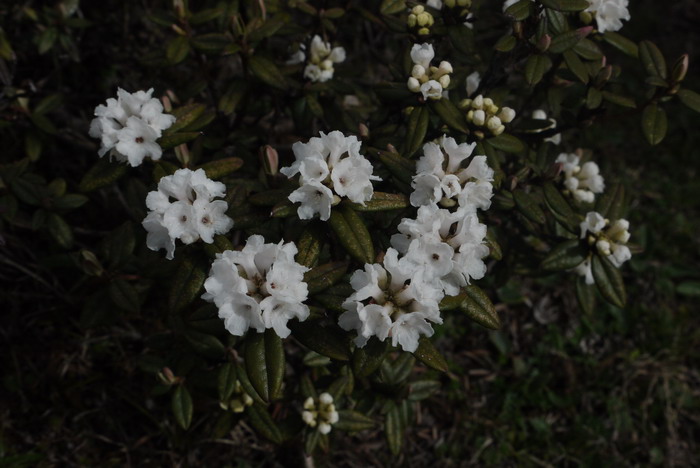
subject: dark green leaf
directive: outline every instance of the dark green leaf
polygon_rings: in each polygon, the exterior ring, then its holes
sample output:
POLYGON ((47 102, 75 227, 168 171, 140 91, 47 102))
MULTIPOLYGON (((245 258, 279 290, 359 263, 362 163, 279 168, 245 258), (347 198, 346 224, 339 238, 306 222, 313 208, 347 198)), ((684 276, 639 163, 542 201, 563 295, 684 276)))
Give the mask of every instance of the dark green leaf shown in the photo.
POLYGON ((533 5, 531 0, 521 0, 516 3, 512 5, 505 10, 505 15, 510 17, 516 21, 522 21, 529 17, 533 9, 533 5))
POLYGON ((440 382, 433 380, 421 380, 413 382, 409 385, 409 392, 408 399, 411 401, 418 401, 423 400, 431 396, 435 393, 440 390, 441 386, 440 382))
POLYGON ((193 411, 193 406, 191 397, 188 391, 185 387, 180 385, 175 390, 173 393, 171 403, 173 413, 177 422, 183 429, 187 429, 191 423, 193 411))
POLYGON ((379 151, 379 157, 381 161, 398 180, 406 184, 410 184, 415 173, 415 161, 401 156, 400 154, 386 151, 379 151))
POLYGON ((60 246, 65 249, 70 249, 73 244, 73 233, 70 227, 61 216, 54 213, 49 213, 47 219, 47 225, 49 232, 57 243, 60 246))
POLYGON ((576 214, 569 204, 556 187, 551 182, 544 185, 543 190, 545 201, 550 210, 556 219, 566 227, 573 232, 576 232, 579 226, 578 218, 576 214))
POLYGON ((252 56, 249 60, 250 71, 267 84, 275 88, 281 89, 285 89, 287 85, 285 78, 281 73, 275 63, 265 57, 259 56, 252 56))
POLYGON ((579 277, 576 283, 576 295, 579 306, 582 312, 590 316, 594 312, 596 299, 593 285, 588 285, 583 277, 579 277))
POLYGON ((593 255, 592 262, 592 273, 599 291, 606 300, 617 307, 624 308, 626 301, 626 293, 622 276, 619 269, 614 266, 607 258, 597 255, 593 255))
POLYGON ((356 211, 382 211, 406 208, 409 206, 409 200, 407 196, 403 194, 397 194, 381 192, 374 192, 372 199, 368 201, 363 205, 359 204, 359 203, 345 202, 344 203, 356 211))
POLYGON ((540 0, 541 3, 548 8, 560 11, 572 12, 576 12, 586 10, 590 5, 588 0, 540 0))
POLYGON ((581 38, 581 32, 578 30, 573 30, 562 33, 553 38, 548 51, 554 53, 561 53, 570 49, 577 45, 581 38))
POLYGON ((639 51, 638 46, 634 42, 630 40, 618 33, 610 31, 608 31, 603 34, 603 39, 607 42, 626 54, 633 57, 638 57, 639 51))
POLYGON ((201 135, 201 132, 182 132, 178 133, 164 135, 158 140, 158 144, 160 145, 163 150, 169 149, 184 143, 186 143, 195 139, 201 135))
POLYGON ((310 295, 320 292, 336 283, 346 273, 348 266, 348 262, 341 261, 337 261, 321 265, 313 268, 304 274, 304 282, 306 282, 308 286, 308 291, 310 295))
POLYGON ((549 271, 554 271, 567 270, 575 267, 582 263, 585 259, 587 254, 586 250, 582 247, 579 240, 569 240, 560 244, 553 249, 541 263, 542 268, 549 271))
POLYGON ((220 54, 226 46, 232 43, 232 39, 228 35, 219 33, 209 33, 201 35, 192 38, 191 43, 194 48, 210 54, 220 54))
POLYGON ((429 120, 429 109, 425 106, 416 106, 413 109, 409 118, 407 126, 407 134, 406 139, 407 141, 406 156, 410 158, 423 144, 427 131, 429 120))
POLYGON ((552 66, 551 60, 545 55, 538 55, 540 54, 530 56, 526 63, 525 72, 525 79, 529 85, 533 86, 540 82, 545 74, 552 66))
POLYGON ((137 312, 140 308, 140 303, 137 292, 131 284, 122 279, 114 279, 109 286, 109 295, 113 302, 121 309, 131 312, 137 312))
POLYGON ((215 179, 219 179, 236 171, 243 165, 243 160, 236 157, 231 157, 229 158, 221 159, 209 162, 198 167, 204 170, 208 178, 215 179))
POLYGON ((516 137, 512 135, 506 134, 505 133, 498 136, 486 140, 487 143, 495 148, 508 153, 513 153, 515 154, 523 152, 526 148, 526 144, 516 137))
POLYGON ((274 443, 278 444, 282 442, 283 438, 281 430, 273 420, 264 406, 257 403, 246 408, 246 414, 252 426, 262 435, 274 443))
POLYGON ((622 218, 625 200, 625 190, 623 185, 617 183, 608 187, 601 197, 598 198, 595 211, 601 214, 604 218, 608 218, 612 221, 622 218))
POLYGON ((385 15, 392 15, 401 12, 405 11, 407 7, 405 0, 383 0, 380 6, 380 12, 385 15))
POLYGON ((380 341, 375 337, 371 337, 363 348, 356 348, 353 354, 352 366, 353 372, 356 377, 365 377, 370 375, 377 370, 384 360, 389 347, 388 340, 380 341))
POLYGON ((646 40, 640 42, 639 47, 639 58, 643 65, 648 75, 657 76, 664 80, 667 79, 668 72, 666 62, 662 54, 658 48, 653 42, 646 40))
POLYGON ((461 111, 448 99, 443 98, 435 101, 430 101, 430 107, 436 112, 443 122, 453 129, 466 134, 469 134, 469 130, 466 121, 465 113, 461 111))
POLYGON ((634 99, 626 96, 621 95, 607 91, 602 91, 602 97, 607 101, 619 105, 623 107, 632 108, 636 108, 636 103, 634 99))
POLYGON ((168 45, 166 51, 166 57, 171 66, 181 62, 186 58, 189 53, 190 49, 190 45, 187 37, 183 36, 178 36, 171 40, 168 45))
POLYGON ((657 145, 664 139, 667 129, 667 117, 665 111, 655 104, 649 104, 644 110, 642 116, 642 126, 643 132, 648 142, 652 145, 657 145))
POLYGON ((329 325, 324 327, 319 320, 307 320, 304 322, 290 322, 288 326, 292 329, 292 336, 302 344, 308 348, 324 356, 337 360, 344 361, 348 361, 351 357, 347 334, 335 324, 329 325))
POLYGON ((297 263, 310 268, 316 265, 321 251, 322 243, 322 236, 318 229, 308 226, 302 233, 297 243, 298 251, 296 258, 297 263))
POLYGON ((200 291, 207 276, 203 268, 196 264, 191 258, 185 258, 178 267, 173 278, 169 296, 169 307, 171 311, 176 312, 181 310, 191 303, 196 298, 200 291))
POLYGON ((532 195, 520 189, 516 189, 513 193, 515 204, 519 211, 530 220, 539 224, 544 224, 546 220, 544 212, 532 195))
POLYGON ((680 89, 677 94, 682 103, 691 109, 697 112, 700 112, 700 94, 688 89, 680 89))
POLYGON ((127 166, 114 162, 110 162, 108 158, 102 158, 84 175, 79 185, 80 192, 89 192, 110 185, 121 177, 127 172, 127 166))
POLYGON ((350 255, 362 263, 373 263, 374 259, 374 246, 370 235, 364 222, 351 207, 336 207, 332 211, 328 222, 343 246, 350 255))
POLYGON ((184 335, 186 340, 192 347, 194 351, 206 357, 213 359, 220 359, 224 354, 225 348, 219 339, 212 335, 194 330, 187 330, 184 335))
POLYGON ((492 302, 482 289, 475 285, 468 285, 462 289, 465 295, 460 308, 469 318, 484 327, 491 329, 499 329, 501 325, 500 319, 496 310, 492 302))
POLYGON ((237 379, 235 366, 230 362, 225 364, 220 368, 218 376, 218 383, 217 388, 220 401, 224 402, 228 400, 234 392, 237 379))
POLYGON ((582 83, 587 84, 589 81, 588 69, 586 67, 574 52, 570 50, 563 52, 563 56, 566 64, 569 69, 582 83))
POLYGON ((434 346, 428 337, 423 336, 419 340, 419 346, 413 354, 418 360, 429 367, 442 372, 448 372, 448 365, 444 358, 434 346))
POLYGON ((373 419, 359 412, 351 410, 338 410, 339 418, 337 423, 333 425, 333 428, 339 430, 349 432, 355 432, 373 428, 376 424, 373 419))
POLYGON ((267 401, 279 398, 283 379, 285 362, 282 340, 273 329, 268 329, 263 333, 255 333, 247 335, 244 353, 246 372, 252 385, 260 396, 267 401))

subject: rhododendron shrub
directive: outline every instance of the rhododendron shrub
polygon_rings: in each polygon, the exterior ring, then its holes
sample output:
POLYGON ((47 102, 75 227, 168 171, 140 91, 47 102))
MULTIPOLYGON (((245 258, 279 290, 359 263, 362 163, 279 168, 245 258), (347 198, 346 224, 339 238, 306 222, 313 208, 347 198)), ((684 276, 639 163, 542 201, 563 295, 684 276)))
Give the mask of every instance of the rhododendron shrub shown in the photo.
MULTIPOLYGON (((668 110, 683 103, 697 110, 700 97, 684 86, 688 56, 669 63, 653 43, 626 38, 625 26, 633 21, 625 0, 428 1, 336 2, 324 9, 309 1, 175 2, 163 15, 148 15, 151 53, 137 62, 145 71, 160 67, 168 73, 113 71, 110 82, 75 119, 82 119, 90 164, 75 187, 26 175, 36 158, 36 131, 27 132, 28 157, 1 173, 9 191, 3 204, 43 206, 30 223, 46 231, 86 278, 84 323, 90 328, 116 310, 156 317, 163 329, 146 351, 150 371, 160 379, 158 392, 170 394, 174 421, 185 431, 214 431, 222 439, 241 421, 275 444, 299 443, 307 455, 330 450, 337 433, 382 429, 392 454, 401 452, 403 434, 413 423, 410 409, 460 373, 444 356, 444 329, 471 319, 484 332, 501 327, 495 291, 514 278, 546 278, 568 284, 583 315, 604 302, 623 309, 628 262, 639 249, 627 211, 633 195, 609 172, 601 142, 589 139, 586 130, 611 113, 626 109, 652 146, 664 141, 668 110), (101 210, 117 227, 96 250, 75 239, 102 231, 73 230, 65 220, 84 204, 101 210), (48 194, 34 203, 23 191, 29 183, 48 194), (636 69, 621 68, 630 59, 636 69)), ((18 93, 16 103, 46 135, 56 133, 44 122, 51 102, 29 103, 18 93)), ((8 208, 3 222, 22 227, 8 208)))

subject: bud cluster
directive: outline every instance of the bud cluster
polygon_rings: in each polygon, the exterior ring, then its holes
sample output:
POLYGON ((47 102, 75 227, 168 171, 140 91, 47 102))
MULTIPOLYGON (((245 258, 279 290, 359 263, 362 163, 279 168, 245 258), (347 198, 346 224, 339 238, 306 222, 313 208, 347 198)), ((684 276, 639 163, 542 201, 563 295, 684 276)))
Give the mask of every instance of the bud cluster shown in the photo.
POLYGON ((228 401, 224 401, 220 402, 220 406, 224 409, 231 409, 235 413, 242 413, 247 406, 251 406, 253 404, 253 400, 243 389, 239 381, 237 379, 234 386, 233 393, 231 397, 228 401))
POLYGON ((483 95, 479 95, 473 99, 465 99, 460 102, 460 108, 467 111, 466 117, 469 122, 478 127, 485 127, 495 136, 502 134, 505 130, 505 124, 511 122, 515 117, 515 111, 508 107, 499 108, 490 98, 484 98, 483 95))
POLYGON ((411 51, 411 57, 414 63, 407 85, 409 90, 415 93, 422 93, 424 98, 438 100, 442 98, 442 90, 450 85, 450 75, 453 71, 452 65, 448 61, 443 61, 436 67, 429 64, 434 57, 434 51, 432 45, 428 44, 415 44, 411 51))
MULTIPOLYGON (((626 245, 630 238, 629 227, 629 222, 625 219, 619 219, 612 222, 596 212, 589 212, 580 226, 581 230, 581 239, 585 239, 590 246, 594 246, 598 253, 602 256, 606 257, 614 266, 618 268, 631 258, 631 252, 628 246, 626 245)), ((579 274, 585 278, 587 284, 593 284, 594 280, 591 267, 591 256, 574 269, 579 274)))
POLYGON ((434 19, 431 13, 425 10, 424 5, 417 5, 411 9, 407 19, 408 28, 415 29, 418 35, 424 36, 430 34, 430 28, 434 23, 434 19))
POLYGON ((339 419, 339 415, 333 403, 333 397, 328 393, 323 393, 316 399, 308 396, 303 405, 304 410, 302 414, 303 421, 312 428, 317 428, 321 434, 328 434, 333 424, 337 423, 339 419))

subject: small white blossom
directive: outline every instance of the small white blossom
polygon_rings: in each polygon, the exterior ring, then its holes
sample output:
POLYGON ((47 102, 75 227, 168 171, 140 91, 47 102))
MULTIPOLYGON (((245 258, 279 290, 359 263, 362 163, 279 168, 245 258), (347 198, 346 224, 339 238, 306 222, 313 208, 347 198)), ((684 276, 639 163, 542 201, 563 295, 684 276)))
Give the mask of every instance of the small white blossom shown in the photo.
POLYGON ((467 76, 465 83, 467 95, 470 96, 474 94, 480 86, 481 78, 479 72, 474 72, 467 76))
MULTIPOLYGON (((630 237, 629 228, 629 222, 624 219, 619 219, 611 222, 596 212, 589 212, 580 224, 581 234, 581 239, 586 239, 590 246, 594 246, 599 254, 606 257, 615 267, 619 268, 622 264, 631 259, 631 252, 628 246, 626 245, 630 237)), ((591 258, 590 256, 573 270, 583 277, 584 275, 587 284, 593 284, 593 278, 591 268, 591 258)))
POLYGON ((361 142, 354 136, 347 137, 337 130, 327 134, 321 133, 321 137, 313 137, 306 143, 297 142, 292 147, 296 160, 291 166, 279 170, 289 178, 299 174, 300 187, 289 195, 289 201, 302 203, 297 212, 300 219, 311 219, 315 214, 319 214, 321 220, 328 220, 335 197, 344 197, 355 203, 363 204, 371 199, 373 195, 372 180, 382 180, 373 174, 373 168, 370 162, 360 154, 361 142))
POLYGON ((628 10, 628 0, 588 0, 590 5, 585 11, 590 12, 595 14, 598 30, 601 34, 607 31, 617 31, 623 27, 622 20, 630 20, 631 16, 628 10))
POLYGON ((152 250, 166 249, 166 258, 172 259, 174 254, 176 238, 187 245, 201 239, 207 243, 212 243, 214 235, 227 233, 233 227, 233 221, 225 214, 228 207, 225 201, 212 199, 225 196, 225 185, 208 179, 203 169, 192 171, 188 169, 180 169, 172 175, 161 178, 158 185, 158 190, 150 192, 146 199, 146 207, 150 210, 142 224, 147 231, 147 246, 152 250))
POLYGON ((280 337, 285 338, 291 333, 286 323, 291 319, 305 320, 309 314, 308 306, 303 303, 308 297, 308 286, 303 280, 304 273, 309 270, 293 260, 298 248, 292 243, 265 243, 262 236, 254 235, 249 238, 241 251, 226 251, 217 255, 204 286, 206 291, 201 297, 207 301, 214 302, 219 309, 219 317, 223 319, 225 327, 232 335, 241 336, 251 327, 259 332, 272 328, 280 337))
POLYGON ((605 187, 604 180, 596 163, 589 161, 580 166, 580 157, 572 153, 562 153, 557 157, 556 162, 562 164, 562 170, 564 174, 564 185, 566 189, 578 202, 593 203, 595 195, 603 192, 605 187))
POLYGON ((411 204, 416 207, 432 203, 445 202, 450 199, 457 199, 461 207, 473 209, 488 209, 493 188, 491 183, 494 173, 486 161, 486 156, 480 155, 471 157, 476 144, 457 144, 454 138, 443 136, 438 144, 431 142, 426 143, 423 147, 423 155, 417 162, 417 173, 412 182, 413 192, 410 197, 411 204), (470 164, 466 167, 461 167, 468 158, 470 164))
MULTIPOLYGON (((309 50, 309 59, 304 71, 304 77, 314 82, 324 82, 330 80, 334 74, 334 64, 344 62, 346 58, 346 53, 344 47, 332 47, 330 43, 325 42, 320 36, 316 35, 312 38, 309 50)), ((293 64, 303 63, 306 59, 305 47, 301 46, 299 51, 295 52, 286 63, 293 64)))
POLYGON ((432 66, 430 64, 435 54, 431 44, 425 43, 423 44, 414 44, 410 53, 414 65, 407 82, 407 86, 410 91, 416 93, 420 92, 424 99, 430 99, 437 100, 442 98, 444 89, 448 87, 450 83, 450 75, 453 71, 453 67, 448 61, 441 61, 438 67, 432 66))
POLYGON ((119 87, 117 99, 111 98, 107 100, 107 105, 98 105, 95 110, 95 118, 91 121, 89 135, 100 139, 101 143, 98 153, 100 157, 108 154, 121 162, 127 162, 134 167, 140 165, 145 157, 149 157, 154 160, 160 159, 163 151, 156 141, 161 136, 162 131, 170 127, 175 121, 175 116, 163 113, 163 107, 159 100, 151 97, 153 88, 146 92, 141 91, 131 94, 119 87))
POLYGON ((322 434, 328 434, 333 424, 337 423, 339 419, 339 415, 335 407, 333 397, 328 393, 323 393, 316 399, 308 396, 303 405, 302 420, 311 427, 316 428, 322 434))
POLYGON ((355 291, 343 305, 345 312, 339 317, 339 325, 346 330, 357 330, 357 337, 355 342, 358 347, 363 347, 372 335, 383 341, 391 336, 393 346, 400 346, 404 351, 414 352, 417 348, 420 335, 430 336, 434 333, 429 322, 442 323, 437 303, 443 298, 443 293, 419 274, 406 268, 408 266, 399 260, 397 251, 391 248, 386 251, 383 264, 366 264, 365 269, 356 271, 351 278, 351 285, 355 291))

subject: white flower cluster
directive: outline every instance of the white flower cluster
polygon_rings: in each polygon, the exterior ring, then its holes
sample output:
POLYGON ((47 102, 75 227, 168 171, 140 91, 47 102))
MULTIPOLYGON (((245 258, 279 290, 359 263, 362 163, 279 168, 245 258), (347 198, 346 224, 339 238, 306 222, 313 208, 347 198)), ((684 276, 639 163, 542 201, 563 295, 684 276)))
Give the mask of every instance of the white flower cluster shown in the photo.
POLYGON ((580 165, 580 158, 577 154, 569 153, 562 153, 557 157, 556 162, 562 164, 562 169, 565 177, 564 184, 566 191, 572 195, 574 199, 580 202, 592 203, 595 199, 595 195, 603 192, 605 186, 604 181, 598 166, 595 162, 590 161, 580 165))
MULTIPOLYGON (((354 271, 350 283, 355 292, 343 303, 345 311, 339 318, 339 324, 344 330, 357 330, 356 346, 363 347, 371 336, 375 336, 382 341, 391 336, 393 346, 400 345, 404 351, 414 352, 417 348, 420 335, 432 336, 433 330, 428 322, 442 323, 437 303, 442 299, 442 292, 432 287, 420 273, 412 271, 407 263, 399 260, 397 251, 391 247, 386 253, 382 264, 365 264, 365 269, 354 271)), ((444 259, 438 258, 435 263, 443 263, 444 259)))
POLYGON ((109 98, 106 105, 98 105, 95 110, 95 119, 92 120, 89 132, 91 137, 100 138, 101 146, 98 152, 100 158, 108 153, 120 162, 127 162, 133 167, 140 165, 145 157, 149 157, 154 160, 160 159, 163 151, 156 141, 161 135, 162 131, 170 127, 177 120, 174 116, 163 113, 163 107, 159 100, 151 97, 153 92, 152 88, 145 92, 139 91, 133 94, 119 88, 117 93, 118 99, 109 98))
POLYGON ((433 203, 439 203, 447 207, 456 205, 455 201, 464 209, 474 210, 478 208, 484 210, 489 208, 493 190, 492 183, 494 173, 487 163, 486 156, 480 155, 471 157, 477 143, 469 144, 465 143, 457 144, 454 138, 443 136, 437 144, 433 142, 426 143, 423 147, 423 155, 417 162, 416 168, 417 172, 412 181, 413 192, 410 197, 411 204, 416 207, 433 203), (466 160, 470 163, 463 167, 466 160))
POLYGON ((472 99, 465 99, 460 102, 460 108, 467 110, 466 119, 477 127, 485 127, 495 136, 499 135, 505 131, 505 124, 511 122, 515 117, 516 113, 512 108, 506 107, 498 108, 491 98, 484 98, 483 95, 479 95, 472 99))
MULTIPOLYGON (((597 212, 589 212, 580 226, 581 230, 581 239, 586 239, 590 245, 594 245, 599 254, 608 258, 613 265, 618 268, 631 258, 631 252, 628 246, 626 245, 630 237, 629 228, 629 222, 625 219, 619 219, 612 222, 605 218, 597 212)), ((593 284, 594 280, 591 267, 591 256, 574 269, 579 275, 584 276, 587 284, 593 284)))
POLYGON ((433 8, 439 10, 443 8, 443 5, 451 9, 459 8, 462 11, 459 11, 460 16, 468 20, 463 23, 467 28, 473 29, 474 25, 470 20, 474 17, 473 13, 469 12, 469 8, 470 8, 472 4, 472 0, 445 0, 444 5, 442 0, 427 0, 426 5, 433 8))
POLYGON ((309 315, 309 308, 303 303, 308 297, 308 286, 303 280, 304 273, 309 270, 294 260, 297 249, 295 243, 266 243, 261 235, 254 235, 249 238, 241 251, 226 251, 217 255, 204 286, 206 291, 201 298, 215 303, 219 310, 219 317, 223 319, 225 327, 232 335, 241 336, 251 327, 261 333, 267 328, 272 328, 280 337, 285 338, 291 333, 286 323, 294 317, 303 322, 309 315))
POLYGON ((445 294, 455 295, 473 279, 480 279, 486 274, 486 266, 483 260, 490 251, 484 243, 487 227, 478 221, 477 209, 488 209, 493 192, 493 170, 487 166, 485 155, 471 157, 475 144, 457 144, 454 139, 443 136, 440 145, 430 142, 423 146, 424 156, 417 161, 417 173, 413 180, 414 191, 410 199, 413 206, 419 207, 416 219, 403 219, 398 227, 399 232, 391 238, 392 248, 387 250, 383 264, 365 265, 365 270, 356 271, 350 279, 354 292, 343 305, 346 311, 340 316, 340 324, 343 329, 357 331, 356 345, 362 347, 372 335, 381 340, 391 337, 394 346, 399 345, 406 351, 415 351, 421 335, 431 336, 434 332, 430 323, 442 323, 438 305, 445 294), (469 164, 462 168, 463 162, 470 158, 469 164), (455 210, 439 208, 438 204, 455 210))
POLYGON ((430 34, 430 28, 434 23, 434 19, 431 13, 425 10, 423 5, 418 4, 411 9, 407 19, 407 27, 416 29, 418 35, 426 35, 430 34))
POLYGON ((246 393, 241 384, 239 380, 236 380, 234 386, 232 397, 228 401, 219 403, 222 409, 231 409, 235 413, 242 413, 247 406, 251 406, 254 402, 252 398, 246 393))
POLYGON ((317 400, 308 396, 303 405, 304 410, 302 413, 302 418, 305 423, 311 427, 316 428, 322 434, 328 434, 331 430, 331 426, 339 421, 339 416, 334 404, 332 395, 325 393, 320 394, 317 400))
POLYGON ((173 259, 176 239, 180 239, 185 244, 190 244, 201 238, 205 243, 213 243, 213 235, 227 233, 233 227, 233 220, 225 215, 228 205, 224 200, 213 200, 213 198, 224 196, 226 188, 223 183, 210 180, 202 168, 195 171, 188 169, 179 169, 172 175, 161 178, 158 185, 158 189, 147 194, 146 202, 149 212, 141 224, 148 231, 147 246, 152 250, 166 249, 168 259, 173 259))
POLYGON ((414 44, 410 53, 414 65, 409 79, 407 83, 408 88, 411 92, 418 93, 422 93, 424 99, 430 99, 437 100, 442 99, 443 89, 448 87, 450 83, 450 75, 453 71, 452 65, 446 61, 442 61, 438 67, 432 66, 430 64, 434 57, 435 53, 431 44, 426 43, 422 44, 414 44))
MULTIPOLYGON (((344 47, 336 47, 332 48, 330 43, 325 42, 320 36, 316 35, 312 38, 310 46, 310 55, 309 60, 304 70, 304 77, 314 82, 325 82, 333 78, 334 71, 334 64, 343 62, 346 58, 346 53, 344 47)), ((298 52, 294 54, 287 63, 292 64, 302 63, 306 60, 305 47, 303 44, 298 52)))
POLYGON ((371 199, 373 195, 372 180, 382 180, 372 174, 373 168, 370 162, 360 154, 361 142, 354 136, 345 136, 341 131, 334 131, 328 134, 321 132, 321 136, 311 138, 308 143, 296 142, 292 147, 296 160, 291 166, 283 168, 279 171, 290 178, 299 173, 300 187, 289 195, 289 200, 295 203, 299 201, 298 215, 300 219, 311 219, 317 212, 321 219, 325 221, 330 217, 331 206, 340 201, 340 197, 345 197, 353 202, 363 204, 371 199))
POLYGON ((630 20, 631 16, 628 10, 628 0, 589 0, 590 6, 584 11, 594 13, 599 32, 603 33, 607 31, 616 31, 621 29, 623 25, 622 20, 630 20))

